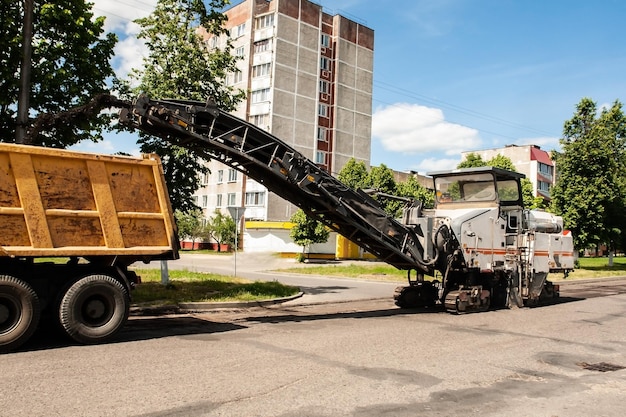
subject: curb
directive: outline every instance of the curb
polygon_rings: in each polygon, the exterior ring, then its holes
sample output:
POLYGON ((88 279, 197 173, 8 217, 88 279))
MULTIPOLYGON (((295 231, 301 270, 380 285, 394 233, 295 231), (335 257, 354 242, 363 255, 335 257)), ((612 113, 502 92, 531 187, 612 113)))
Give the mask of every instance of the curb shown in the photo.
POLYGON ((582 279, 562 279, 557 281, 553 280, 551 282, 557 285, 562 285, 585 284, 604 282, 619 281, 626 280, 626 276, 614 276, 610 277, 605 277, 582 279))
POLYGON ((187 313, 212 311, 213 310, 239 308, 258 307, 278 304, 294 300, 303 296, 305 292, 300 292, 292 296, 258 301, 215 302, 198 302, 180 303, 176 305, 146 306, 142 306, 136 305, 131 307, 130 312, 130 316, 155 315, 161 315, 187 313))

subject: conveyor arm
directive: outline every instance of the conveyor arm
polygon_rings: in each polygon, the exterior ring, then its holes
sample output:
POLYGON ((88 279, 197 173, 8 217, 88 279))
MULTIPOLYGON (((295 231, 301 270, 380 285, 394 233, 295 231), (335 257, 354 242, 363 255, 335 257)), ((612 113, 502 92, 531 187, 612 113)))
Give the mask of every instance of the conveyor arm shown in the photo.
POLYGON ((243 173, 266 187, 271 191, 301 208, 305 212, 384 261, 400 269, 408 270, 412 269, 428 272, 429 268, 423 258, 423 249, 417 234, 422 232, 402 224, 387 214, 376 201, 360 190, 351 189, 297 151, 269 133, 247 122, 220 110, 214 105, 188 101, 166 100, 151 100, 145 96, 140 96, 130 108, 124 108, 119 115, 122 123, 151 134, 159 136, 176 145, 189 149, 202 158, 217 160, 243 173))

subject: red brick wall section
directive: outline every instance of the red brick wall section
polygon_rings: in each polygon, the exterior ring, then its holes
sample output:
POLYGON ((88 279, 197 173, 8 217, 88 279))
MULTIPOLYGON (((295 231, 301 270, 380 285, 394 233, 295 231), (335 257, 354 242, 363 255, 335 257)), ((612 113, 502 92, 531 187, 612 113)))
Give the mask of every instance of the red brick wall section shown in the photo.
POLYGON ((374 50, 374 30, 362 25, 358 25, 358 45, 370 50, 374 50))
POLYGON ((286 15, 291 17, 295 19, 299 18, 299 0, 278 0, 278 12, 286 15))
POLYGON ((246 1, 228 10, 226 14, 228 17, 228 21, 225 26, 231 28, 241 24, 247 21, 250 17, 249 10, 249 6, 246 1))
POLYGON ((271 12, 275 10, 275 1, 259 0, 252 0, 255 1, 254 10, 254 14, 256 15, 260 15, 265 14, 271 12))
POLYGON ((304 0, 301 3, 301 20, 306 23, 313 26, 318 27, 320 26, 320 22, 321 6, 304 0))

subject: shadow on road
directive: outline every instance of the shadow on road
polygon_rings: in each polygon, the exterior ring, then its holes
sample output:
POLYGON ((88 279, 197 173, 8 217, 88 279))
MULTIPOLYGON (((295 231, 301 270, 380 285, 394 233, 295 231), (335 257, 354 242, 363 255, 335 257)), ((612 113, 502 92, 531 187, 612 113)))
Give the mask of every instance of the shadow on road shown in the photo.
POLYGON ((309 287, 300 285, 299 287, 301 291, 308 295, 314 295, 329 294, 338 293, 342 291, 351 289, 350 287, 342 286, 313 286, 309 287))
MULTIPOLYGON (((102 344, 109 344, 130 342, 155 339, 168 337, 220 333, 247 328, 236 324, 215 322, 188 316, 177 316, 175 317, 167 317, 131 318, 120 332, 111 340, 102 344)), ((45 326, 40 328, 26 344, 14 352, 21 352, 56 349, 80 345, 67 337, 55 326, 45 326)))
POLYGON ((361 311, 320 313, 308 314, 305 312, 294 312, 293 314, 271 315, 249 317, 244 320, 248 322, 273 323, 292 322, 303 322, 320 320, 343 319, 359 319, 376 318, 420 314, 430 314, 443 312, 443 308, 438 307, 432 308, 423 308, 405 309, 395 308, 361 311))
MULTIPOLYGON (((303 322, 320 320, 341 319, 360 319, 375 318, 397 316, 405 316, 429 314, 442 314, 446 311, 443 306, 439 304, 433 307, 412 308, 408 309, 393 308, 345 312, 341 311, 332 311, 324 313, 314 313, 310 314, 302 310, 289 314, 266 315, 260 316, 251 316, 244 319, 247 322, 273 323, 292 322, 303 322)), ((584 300, 584 298, 568 297, 561 297, 561 298, 532 307, 537 308, 548 307, 552 305, 561 304, 584 300)), ((496 309, 506 311, 508 308, 496 309)), ((469 314, 481 314, 479 313, 466 313, 469 314)))
MULTIPOLYGON (((208 335, 244 329, 248 327, 234 323, 269 323, 273 324, 291 322, 303 322, 338 319, 360 319, 431 314, 441 314, 445 311, 441 305, 430 308, 415 308, 411 309, 389 308, 370 309, 372 301, 363 301, 360 310, 354 311, 355 307, 354 303, 335 303, 312 306, 281 306, 247 311, 242 316, 241 311, 237 314, 238 319, 233 318, 232 322, 216 322, 207 319, 208 315, 204 315, 200 318, 186 315, 156 316, 135 316, 130 318, 125 326, 117 336, 105 344, 111 344, 156 339, 175 336, 208 335)), ((81 345, 74 342, 67 337, 54 325, 44 323, 27 343, 15 352, 24 352, 55 349, 81 345)), ((584 297, 562 297, 556 300, 532 308, 538 308, 584 300, 584 297)), ((315 287, 320 291, 330 292, 341 287, 315 287)))

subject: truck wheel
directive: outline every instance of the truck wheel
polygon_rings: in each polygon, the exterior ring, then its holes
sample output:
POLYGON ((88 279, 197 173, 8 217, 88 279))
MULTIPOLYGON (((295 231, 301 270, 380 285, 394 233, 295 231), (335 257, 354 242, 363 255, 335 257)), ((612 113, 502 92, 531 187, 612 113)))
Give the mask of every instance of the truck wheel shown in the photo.
POLYGON ((79 343, 90 344, 99 343, 111 337, 120 330, 128 318, 130 303, 128 292, 124 285, 119 281, 111 276, 95 274, 84 277, 72 284, 63 296, 59 308, 59 315, 60 323, 66 334, 79 343))
POLYGON ((0 275, 0 352, 5 352, 17 348, 32 336, 38 325, 41 311, 38 296, 29 284, 12 276, 4 275, 0 275))

